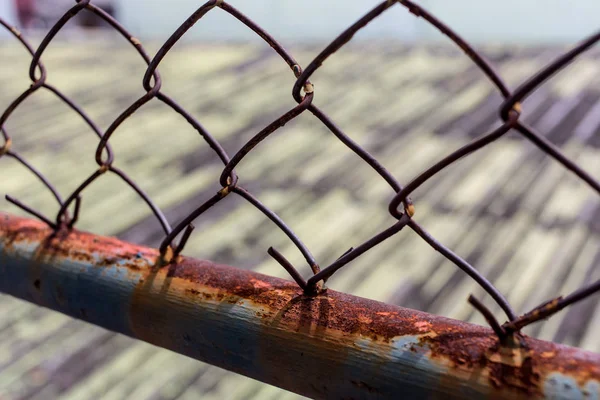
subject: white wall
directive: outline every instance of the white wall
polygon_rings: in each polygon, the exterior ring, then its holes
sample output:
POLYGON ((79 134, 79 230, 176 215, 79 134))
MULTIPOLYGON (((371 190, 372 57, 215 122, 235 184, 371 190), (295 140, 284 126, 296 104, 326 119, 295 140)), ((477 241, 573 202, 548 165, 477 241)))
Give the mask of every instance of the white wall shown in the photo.
MULTIPOLYGON (((14 12, 12 4, 12 0, 0 0, 0 18, 2 18, 6 21, 12 24, 16 23, 16 16, 14 12)), ((0 38, 8 37, 9 35, 4 28, 0 26, 0 38)))
MULTIPOLYGON (((451 26, 455 28, 469 40, 484 41, 502 41, 518 42, 523 40, 533 42, 570 42, 577 41, 591 34, 600 29, 600 0, 507 0, 501 1, 479 0, 426 0, 421 3, 451 26)), ((430 31, 425 34, 428 38, 434 37, 430 31)))
MULTIPOLYGON (((455 29, 469 41, 538 43, 567 42, 577 41, 600 27, 600 0, 435 0, 420 0, 421 4, 455 29)), ((298 42, 310 40, 330 40, 380 1, 372 0, 229 0, 232 4, 252 18, 276 37, 286 42, 298 42)), ((202 0, 117 0, 120 21, 136 35, 142 38, 166 39, 186 17, 202 4, 202 0)), ((411 40, 441 40, 441 36, 422 21, 410 14, 401 5, 396 5, 359 34, 358 38, 373 38, 411 40)), ((199 22, 185 37, 191 39, 218 40, 245 40, 255 38, 245 27, 221 10, 213 10, 199 22)), ((0 0, 0 16, 15 21, 10 8, 13 0, 0 0)))
MULTIPOLYGON (((268 0, 236 1, 229 2, 247 15, 278 39, 294 41, 331 39, 369 10, 371 4, 378 2, 361 0, 357 1, 309 0, 296 1, 282 0, 268 0)), ((119 9, 122 22, 127 26, 134 28, 141 37, 166 37, 198 7, 201 2, 190 0, 172 0, 167 8, 165 0, 122 0, 119 9)), ((219 9, 214 9, 201 19, 191 30, 186 37, 214 40, 220 39, 243 40, 256 37, 247 28, 225 12, 219 9)), ((406 39, 414 39, 416 32, 414 19, 400 9, 391 11, 366 28, 360 36, 371 37, 393 37, 400 36, 406 39)))
MULTIPOLYGON (((422 0, 418 2, 471 41, 522 42, 569 42, 578 40, 600 28, 600 0, 432 0, 422 0)), ((230 0, 232 4, 269 30, 275 37, 290 40, 330 39, 381 1, 373 0, 230 0)), ((120 8, 123 22, 137 29, 141 36, 166 36, 202 3, 196 0, 172 0, 168 3, 164 0, 120 0, 120 8)), ((423 21, 415 17, 400 5, 396 5, 361 32, 359 38, 397 38, 403 40, 440 40, 441 36, 423 21)), ((220 10, 213 10, 190 31, 190 37, 210 39, 244 39, 250 36, 246 29, 220 10)))

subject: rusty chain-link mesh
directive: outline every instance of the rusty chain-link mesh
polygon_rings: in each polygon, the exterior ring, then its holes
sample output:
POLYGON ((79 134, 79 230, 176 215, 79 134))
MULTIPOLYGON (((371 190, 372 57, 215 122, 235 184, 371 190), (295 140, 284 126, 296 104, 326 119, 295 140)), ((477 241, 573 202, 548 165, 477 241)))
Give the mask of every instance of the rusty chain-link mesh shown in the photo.
POLYGON ((568 169, 600 194, 600 183, 583 170, 534 129, 521 121, 522 110, 520 103, 550 77, 600 40, 599 31, 547 65, 513 91, 509 89, 492 65, 451 29, 421 7, 407 0, 382 2, 349 27, 333 41, 304 68, 270 35, 241 12, 222 0, 211 0, 196 10, 171 36, 160 48, 153 58, 148 55, 141 43, 113 18, 89 0, 76 0, 76 4, 50 29, 35 51, 18 30, 0 19, 0 23, 32 54, 29 75, 32 85, 10 104, 0 117, 0 128, 4 141, 0 150, 0 155, 13 158, 34 174, 52 194, 58 203, 59 210, 55 218, 49 218, 7 194, 8 201, 47 223, 54 230, 73 228, 78 218, 85 189, 107 172, 115 174, 130 186, 145 202, 159 221, 165 235, 160 247, 163 262, 167 263, 176 261, 193 231, 192 222, 206 211, 232 193, 244 199, 258 209, 281 229, 300 251, 314 274, 307 279, 303 278, 297 270, 281 253, 271 247, 268 252, 291 276, 308 296, 325 290, 324 284, 331 276, 350 262, 407 227, 472 278, 489 294, 505 313, 508 321, 501 325, 488 309, 478 300, 470 295, 469 302, 483 315, 502 341, 529 324, 548 317, 562 309, 600 290, 600 280, 565 296, 553 299, 520 316, 514 310, 502 294, 476 269, 433 237, 413 219, 417 209, 408 196, 426 181, 451 164, 499 139, 511 130, 516 130, 541 150, 568 169), (499 110, 500 127, 477 138, 428 168, 405 186, 401 185, 375 158, 343 132, 315 103, 315 90, 308 78, 331 56, 351 39, 353 35, 397 3, 406 8, 417 17, 421 17, 453 41, 489 79, 505 99, 499 110), (242 181, 236 173, 235 168, 245 156, 270 135, 290 121, 306 111, 314 115, 337 139, 369 165, 387 182, 395 194, 389 205, 389 212, 397 221, 393 225, 346 252, 331 264, 325 267, 320 266, 309 250, 284 221, 242 186, 242 181), (257 133, 231 157, 214 137, 188 112, 161 90, 161 78, 158 68, 164 57, 195 23, 215 8, 220 8, 245 25, 263 39, 288 65, 296 79, 292 89, 292 95, 297 105, 257 133), (118 168, 109 140, 125 120, 155 97, 187 120, 219 157, 224 166, 219 179, 222 189, 197 207, 192 213, 172 227, 162 211, 136 183, 122 170, 118 168), (68 21, 80 12, 91 12, 105 21, 123 36, 135 49, 147 64, 142 86, 146 93, 121 113, 104 132, 73 101, 47 82, 47 72, 41 60, 43 53, 56 35, 68 21), (40 89, 52 92, 82 118, 99 140, 94 157, 99 168, 78 186, 65 200, 45 177, 13 149, 11 136, 4 126, 9 117, 24 100, 40 89))

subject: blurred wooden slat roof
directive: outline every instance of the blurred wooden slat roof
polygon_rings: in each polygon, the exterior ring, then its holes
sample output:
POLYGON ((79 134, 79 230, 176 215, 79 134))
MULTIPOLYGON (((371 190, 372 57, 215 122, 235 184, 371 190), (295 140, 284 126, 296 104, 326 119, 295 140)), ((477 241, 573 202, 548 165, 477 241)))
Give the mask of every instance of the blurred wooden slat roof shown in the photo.
MULTIPOLYGON (((600 199, 591 189, 529 143, 513 133, 447 169, 415 192, 416 219, 442 242, 476 266, 504 292, 518 311, 524 311, 543 301, 571 291, 600 276, 600 199)), ((460 53, 446 46, 410 47, 388 43, 350 46, 334 56, 315 74, 316 102, 355 140, 366 147, 402 182, 408 181, 423 169, 472 138, 498 125, 497 109, 502 100, 478 70, 460 53)), ((1 296, 0 310, 0 399, 99 398, 169 399, 220 398, 294 398, 291 394, 8 297, 1 296)), ((267 205, 282 216, 324 265, 393 222, 386 210, 392 194, 388 186, 309 115, 302 115, 255 149, 237 168, 242 183, 267 205)), ((233 154, 252 135, 295 104, 291 98, 292 74, 270 49, 256 46, 178 45, 161 64, 165 91, 183 105, 233 154)), ((217 190, 220 167, 216 157, 183 118, 154 100, 124 123, 110 140, 116 152, 116 164, 131 175, 164 210, 174 224, 217 190)), ((465 302, 469 292, 485 298, 473 282, 410 231, 404 231, 354 262, 329 280, 331 288, 484 325, 482 318, 465 302)), ((48 81, 74 99, 103 129, 142 93, 143 62, 130 47, 109 42, 53 43, 43 59, 48 69, 48 81)), ((600 180, 600 66, 597 53, 587 54, 539 89, 523 104, 524 118, 600 180)), ((14 139, 14 147, 44 173, 65 195, 96 169, 93 157, 97 140, 83 122, 50 94, 40 91, 22 105, 6 124, 14 139)), ((254 208, 231 196, 196 221, 196 230, 186 248, 186 254, 286 278, 285 271, 266 255, 266 248, 275 246, 299 266, 303 260, 286 237, 254 208)), ((85 192, 79 228, 156 247, 162 237, 158 224, 138 197, 114 177, 107 174, 85 192)), ((541 338, 600 351, 598 295, 526 330, 541 338)), ((489 47, 484 51, 513 88, 563 49, 489 47)), ((58 212, 49 194, 16 162, 4 158, 0 162, 0 192, 10 194, 50 215, 58 212)), ((1 109, 27 88, 28 55, 16 44, 0 44, 0 105, 1 109)), ((303 66, 319 51, 319 47, 291 49, 303 66)), ((2 201, 0 210, 20 214, 15 208, 2 201)))

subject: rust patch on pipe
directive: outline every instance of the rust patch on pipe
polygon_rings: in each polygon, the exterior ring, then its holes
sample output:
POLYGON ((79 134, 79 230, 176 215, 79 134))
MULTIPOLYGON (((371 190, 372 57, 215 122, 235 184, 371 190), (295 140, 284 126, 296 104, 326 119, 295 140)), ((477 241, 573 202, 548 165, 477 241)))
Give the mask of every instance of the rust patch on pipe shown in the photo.
MULTIPOLYGON (((214 288, 229 297, 241 298, 272 311, 261 316, 273 323, 299 328, 299 323, 329 330, 351 338, 361 337, 386 344, 402 336, 411 335, 420 337, 419 344, 430 349, 429 357, 455 370, 458 374, 481 375, 487 378, 491 387, 516 391, 529 396, 542 396, 543 384, 549 374, 557 372, 572 377, 582 388, 588 380, 600 380, 600 355, 588 353, 585 358, 580 350, 523 336, 522 341, 523 347, 501 347, 495 334, 487 328, 357 297, 331 290, 319 296, 307 298, 294 283, 226 266, 184 258, 174 269, 173 277, 205 287, 214 288), (328 307, 326 319, 323 315, 321 300, 326 300, 328 307)), ((190 295, 202 295, 200 289, 190 295)))
MULTIPOLYGON (((348 334, 357 334, 377 340, 387 342, 398 336, 405 335, 417 335, 423 333, 423 326, 434 326, 433 316, 426 314, 415 316, 414 311, 333 291, 314 297, 304 296, 302 291, 295 283, 245 270, 184 257, 173 269, 171 277, 195 284, 199 287, 208 287, 216 289, 230 297, 242 298, 273 312, 271 316, 279 315, 279 323, 294 323, 302 317, 306 322, 348 334), (326 299, 331 310, 328 319, 319 318, 319 304, 322 299, 326 299)), ((202 295, 197 291, 187 291, 193 295, 202 295)))
POLYGON ((125 267, 138 272, 146 262, 140 260, 144 258, 155 261, 159 254, 157 250, 127 243, 114 238, 99 236, 73 229, 69 230, 65 228, 55 232, 41 222, 12 216, 0 213, 0 234, 3 238, 4 246, 8 249, 13 248, 13 243, 30 243, 38 246, 38 256, 43 257, 61 257, 92 264, 99 267, 113 265, 117 262, 123 263, 125 267))
MULTIPOLYGON (((495 336, 489 332, 475 333, 472 324, 465 331, 440 333, 439 326, 434 330, 439 334, 435 337, 422 337, 421 342, 428 345, 432 349, 431 354, 432 359, 444 358, 449 361, 449 366, 473 371, 478 370, 485 371, 492 386, 497 388, 510 387, 528 395, 541 396, 544 382, 551 373, 558 373, 572 377, 582 388, 588 380, 600 381, 600 354, 587 353, 571 347, 560 345, 523 336, 524 348, 501 348, 495 336)), ((481 329, 487 331, 486 327, 481 329)))

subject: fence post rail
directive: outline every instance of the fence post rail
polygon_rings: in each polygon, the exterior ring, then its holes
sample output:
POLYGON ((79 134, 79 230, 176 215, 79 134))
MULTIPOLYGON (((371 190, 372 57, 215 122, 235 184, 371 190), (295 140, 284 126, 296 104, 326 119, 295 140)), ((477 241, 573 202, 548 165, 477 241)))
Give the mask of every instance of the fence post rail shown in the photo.
POLYGON ((174 263, 161 266, 158 250, 74 230, 54 232, 44 223, 0 213, 0 290, 5 293, 211 364, 312 398, 581 398, 598 398, 600 391, 600 355, 575 348, 529 338, 524 338, 525 348, 501 348, 493 331, 487 328, 329 290, 315 297, 306 296, 295 283, 211 262, 181 257, 174 263))

